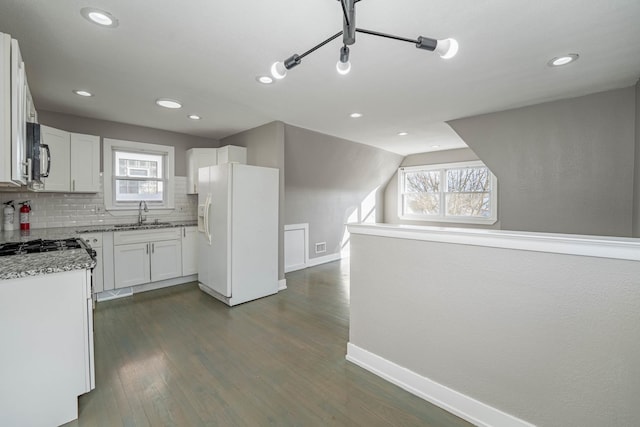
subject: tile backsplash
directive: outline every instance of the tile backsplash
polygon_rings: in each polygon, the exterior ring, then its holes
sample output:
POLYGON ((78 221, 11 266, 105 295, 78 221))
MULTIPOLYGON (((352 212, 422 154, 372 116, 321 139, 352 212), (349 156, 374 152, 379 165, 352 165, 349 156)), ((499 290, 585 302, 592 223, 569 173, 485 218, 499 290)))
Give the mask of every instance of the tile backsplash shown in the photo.
MULTIPOLYGON (((17 191, 7 192, 0 192, 0 204, 13 199, 16 203, 15 229, 19 229, 19 222, 18 215, 19 207, 18 203, 30 199, 32 210, 30 217, 30 228, 35 229, 57 227, 65 227, 129 223, 137 221, 137 215, 123 216, 114 216, 105 210, 101 178, 100 193, 53 193, 17 191)), ((197 210, 197 195, 186 195, 186 177, 175 176, 175 210, 169 214, 154 215, 152 210, 145 214, 149 222, 155 219, 162 221, 195 221, 197 210)))

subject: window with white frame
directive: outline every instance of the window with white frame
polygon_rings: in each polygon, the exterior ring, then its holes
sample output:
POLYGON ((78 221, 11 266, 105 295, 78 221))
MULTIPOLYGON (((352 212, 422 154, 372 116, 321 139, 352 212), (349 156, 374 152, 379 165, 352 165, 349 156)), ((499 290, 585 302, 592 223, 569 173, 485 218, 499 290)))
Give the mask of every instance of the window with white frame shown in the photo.
POLYGON ((450 222, 484 224, 494 224, 497 220, 497 179, 483 163, 479 161, 410 167, 400 168, 398 174, 399 187, 398 196, 398 214, 401 219, 441 222, 450 222))
POLYGON ((174 165, 174 147, 128 141, 105 139, 103 152, 104 156, 104 191, 105 205, 108 210, 120 210, 137 209, 140 202, 145 201, 150 209, 173 209, 174 165))

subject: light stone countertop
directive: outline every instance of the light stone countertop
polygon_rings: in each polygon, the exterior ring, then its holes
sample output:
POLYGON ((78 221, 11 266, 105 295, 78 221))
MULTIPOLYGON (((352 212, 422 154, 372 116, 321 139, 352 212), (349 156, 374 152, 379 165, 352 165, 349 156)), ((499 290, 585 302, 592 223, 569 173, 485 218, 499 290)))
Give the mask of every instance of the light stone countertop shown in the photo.
POLYGON ((0 258, 0 281, 25 277, 56 273, 75 270, 88 269, 92 268, 96 265, 85 249, 72 249, 74 250, 54 251, 41 253, 18 255, 5 256, 0 258))
POLYGON ((0 243, 11 242, 24 242, 36 239, 61 239, 79 237, 77 234, 90 233, 141 230, 170 228, 174 228, 186 226, 197 226, 197 221, 175 221, 157 224, 150 223, 139 226, 131 224, 125 227, 113 225, 94 225, 71 227, 62 227, 52 228, 34 229, 26 231, 17 230, 13 231, 4 231, 0 232, 0 243))
MULTIPOLYGON (((41 253, 18 255, 13 255, 0 257, 0 281, 5 280, 67 271, 93 268, 95 264, 85 249, 73 249, 75 250, 56 251, 41 253)), ((0 231, 0 243, 13 242, 25 242, 36 239, 63 239, 77 237, 81 234, 88 233, 135 230, 140 229, 152 229, 171 228, 196 225, 195 221, 176 221, 156 225, 152 223, 141 226, 117 227, 113 225, 95 226, 67 227, 40 229, 35 229, 27 231, 0 231)))
POLYGON ((188 226, 196 226, 198 221, 192 220, 190 221, 182 221, 162 222, 157 224, 153 222, 143 223, 142 225, 132 224, 126 224, 126 226, 118 225, 109 225, 89 226, 75 227, 77 233, 102 232, 123 231, 156 229, 169 228, 174 228, 188 226))

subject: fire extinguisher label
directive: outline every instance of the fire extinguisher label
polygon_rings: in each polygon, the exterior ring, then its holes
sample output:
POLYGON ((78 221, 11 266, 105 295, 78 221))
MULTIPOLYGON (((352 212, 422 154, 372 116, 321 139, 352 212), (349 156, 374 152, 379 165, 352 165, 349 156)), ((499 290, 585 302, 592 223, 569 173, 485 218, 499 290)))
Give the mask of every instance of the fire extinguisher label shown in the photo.
POLYGON ((20 221, 20 229, 23 230, 28 230, 30 229, 29 218, 29 212, 25 213, 21 212, 19 215, 20 221))

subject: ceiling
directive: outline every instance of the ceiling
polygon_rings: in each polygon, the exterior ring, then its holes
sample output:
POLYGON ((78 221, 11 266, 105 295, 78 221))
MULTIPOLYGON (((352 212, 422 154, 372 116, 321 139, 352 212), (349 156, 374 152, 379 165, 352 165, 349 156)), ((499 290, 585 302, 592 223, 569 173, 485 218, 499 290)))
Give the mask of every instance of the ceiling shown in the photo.
POLYGON ((342 42, 337 39, 308 56, 282 80, 268 86, 257 83, 256 76, 268 74, 271 63, 301 53, 342 29, 342 11, 337 0, 152 1, 109 0, 3 0, 0 15, 0 32, 10 33, 20 44, 37 109, 150 127, 217 139, 276 120, 405 155, 465 145, 444 122, 453 119, 633 85, 640 75, 640 0, 366 0, 356 3, 356 26, 413 39, 421 35, 438 39, 453 37, 461 44, 458 56, 448 60, 404 42, 360 34, 351 49, 352 73, 342 77, 334 70, 342 42), (84 20, 79 11, 85 5, 110 11, 120 21, 117 28, 103 28, 84 20), (578 62, 553 69, 546 65, 551 58, 568 53, 580 54, 578 62), (176 98, 184 103, 181 110, 165 110, 153 104, 158 97, 176 98), (96 96, 82 99, 71 91, 84 88, 96 96), (192 112, 203 117, 198 122, 185 117, 192 112), (349 118, 351 112, 362 112, 362 118, 349 118))

